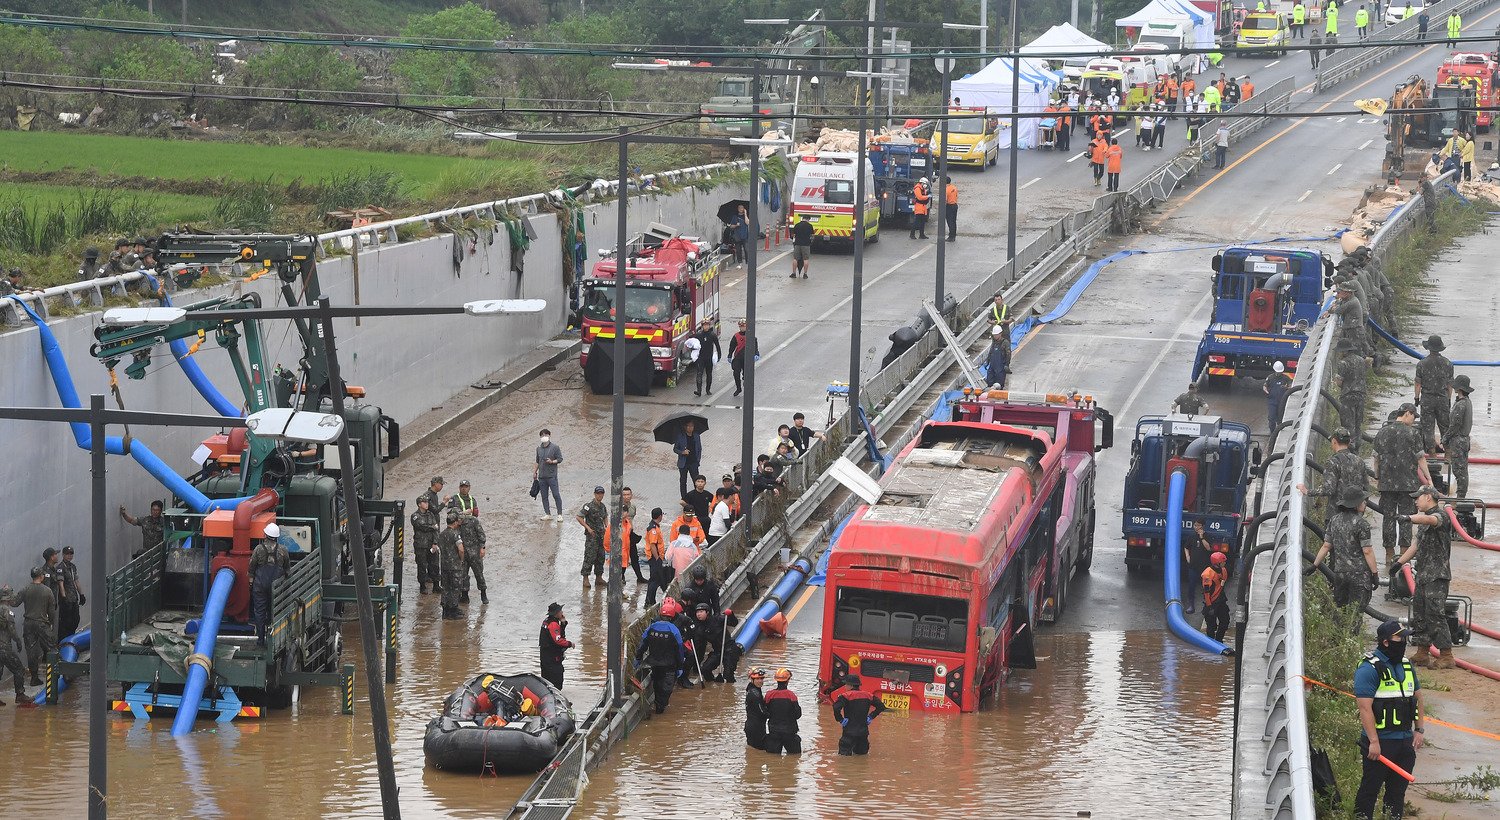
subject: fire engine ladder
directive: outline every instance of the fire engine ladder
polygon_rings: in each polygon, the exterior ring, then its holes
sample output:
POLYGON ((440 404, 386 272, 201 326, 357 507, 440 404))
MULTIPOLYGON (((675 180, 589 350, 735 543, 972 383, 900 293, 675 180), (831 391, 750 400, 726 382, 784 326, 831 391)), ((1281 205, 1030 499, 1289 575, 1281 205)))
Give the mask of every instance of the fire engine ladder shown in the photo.
POLYGON ((947 349, 952 353, 969 384, 976 387, 986 386, 985 380, 949 328, 945 319, 937 309, 931 300, 923 300, 923 307, 933 320, 935 327, 942 336, 946 344, 947 349))

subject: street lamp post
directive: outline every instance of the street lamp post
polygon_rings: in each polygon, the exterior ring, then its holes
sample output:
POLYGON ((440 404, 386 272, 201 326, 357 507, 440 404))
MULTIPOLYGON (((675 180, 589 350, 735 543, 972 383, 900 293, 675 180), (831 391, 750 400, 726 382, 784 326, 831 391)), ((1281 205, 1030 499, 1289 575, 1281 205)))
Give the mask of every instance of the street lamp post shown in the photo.
POLYGON ((1016 253, 1017 236, 1018 160, 1018 116, 1020 73, 1018 15, 1018 0, 1011 0, 1010 9, 1010 34, 1012 59, 1012 115, 1010 127, 1011 135, 1009 150, 1009 188, 1007 222, 1007 260, 1014 260, 1016 253))
POLYGON ((860 408, 860 385, 863 356, 862 347, 863 258, 865 243, 865 221, 867 210, 865 183, 865 175, 868 159, 867 133, 868 129, 868 111, 873 79, 895 78, 896 74, 870 71, 848 71, 846 76, 865 79, 858 102, 856 176, 853 209, 853 266, 851 304, 850 357, 848 391, 848 402, 851 409, 860 408))
POLYGON ((934 188, 936 192, 937 208, 936 230, 937 234, 935 286, 934 304, 941 313, 945 302, 944 294, 945 286, 946 243, 945 239, 947 211, 946 197, 948 166, 951 92, 951 74, 956 62, 947 49, 949 36, 946 28, 944 32, 945 48, 933 61, 941 75, 943 107, 943 117, 940 122, 940 151, 934 188))

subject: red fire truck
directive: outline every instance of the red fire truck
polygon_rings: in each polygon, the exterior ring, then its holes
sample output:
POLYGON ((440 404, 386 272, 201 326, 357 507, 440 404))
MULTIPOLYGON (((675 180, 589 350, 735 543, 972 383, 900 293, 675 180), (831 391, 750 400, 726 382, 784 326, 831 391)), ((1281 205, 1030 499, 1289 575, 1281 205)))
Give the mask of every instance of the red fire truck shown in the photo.
POLYGON ((1438 68, 1436 85, 1440 86, 1451 85, 1467 85, 1475 91, 1475 125, 1479 130, 1488 131, 1493 121, 1493 107, 1500 105, 1500 88, 1496 87, 1500 79, 1500 67, 1494 55, 1476 52, 1455 52, 1450 54, 1438 68))
MULTIPOLYGON (((726 258, 715 244, 681 235, 674 229, 654 222, 645 233, 631 240, 628 247, 627 286, 624 304, 627 340, 637 340, 648 344, 654 372, 673 387, 681 367, 678 354, 681 343, 705 318, 718 330, 720 273, 726 258)), ((615 338, 615 290, 616 260, 612 254, 600 259, 580 285, 580 315, 583 343, 580 363, 586 370, 591 348, 595 340, 615 338)))
POLYGON ((1033 633, 1036 623, 1057 620, 1065 608, 1069 576, 1091 566, 1094 534, 1095 452, 1112 444, 1112 418, 1089 397, 967 390, 946 393, 937 413, 881 478, 878 501, 858 508, 841 532, 829 558, 819 678, 834 687, 849 673, 859 674, 890 708, 949 712, 972 711, 1005 680, 1011 668, 1035 668, 1033 633))

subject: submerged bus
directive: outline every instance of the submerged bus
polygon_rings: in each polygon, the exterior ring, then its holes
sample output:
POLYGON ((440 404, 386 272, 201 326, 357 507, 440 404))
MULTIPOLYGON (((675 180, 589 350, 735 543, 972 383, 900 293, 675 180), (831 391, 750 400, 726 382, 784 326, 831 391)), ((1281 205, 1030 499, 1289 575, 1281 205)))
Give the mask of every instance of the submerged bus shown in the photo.
POLYGON ((819 677, 824 692, 838 686, 848 673, 859 674, 889 708, 970 712, 1016 668, 1035 668, 1032 632, 1037 622, 1057 619, 1065 606, 1067 583, 1075 568, 1086 571, 1093 557, 1095 450, 1110 446, 1110 415, 1082 397, 965 390, 948 401, 948 421, 929 421, 883 476, 877 502, 859 507, 844 528, 829 559, 819 677), (1103 422, 1102 444, 1096 447, 1096 421, 1103 422))

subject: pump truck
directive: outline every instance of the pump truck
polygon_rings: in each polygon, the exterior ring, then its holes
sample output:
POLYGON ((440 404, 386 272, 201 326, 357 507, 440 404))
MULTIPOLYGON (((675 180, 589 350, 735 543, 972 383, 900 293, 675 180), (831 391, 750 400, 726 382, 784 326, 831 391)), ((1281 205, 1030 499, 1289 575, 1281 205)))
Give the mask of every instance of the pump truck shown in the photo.
POLYGON ((1147 415, 1138 420, 1131 446, 1131 461, 1124 481, 1123 532, 1126 542, 1125 562, 1128 572, 1146 568, 1161 558, 1166 535, 1168 478, 1179 467, 1187 474, 1182 521, 1185 536, 1193 531, 1194 522, 1202 522, 1209 540, 1227 545, 1231 555, 1238 554, 1250 467, 1260 459, 1258 446, 1252 450, 1249 426, 1212 416, 1173 415, 1147 415))
POLYGON ((1263 378, 1271 374, 1275 361, 1281 361, 1289 374, 1294 374, 1310 328, 1320 314, 1326 284, 1325 272, 1331 272, 1332 261, 1311 249, 1229 247, 1212 257, 1214 307, 1210 322, 1197 349, 1192 375, 1194 380, 1205 377, 1205 387, 1229 390, 1235 377, 1263 378))
MULTIPOLYGON (((340 465, 336 447, 273 441, 239 428, 208 437, 193 458, 199 469, 186 477, 160 476, 176 498, 167 505, 164 543, 143 552, 108 577, 109 679, 121 682, 125 696, 112 707, 144 719, 160 709, 184 708, 216 714, 218 720, 260 716, 262 707, 287 705, 293 685, 339 685, 346 712, 352 712, 352 666, 341 666, 343 609, 356 600, 350 550, 365 549, 375 605, 382 617, 388 679, 393 679, 397 658, 395 636, 404 546, 404 501, 384 500, 384 463, 400 454, 399 426, 354 385, 344 385, 349 401, 344 416, 356 464, 340 465), (248 624, 250 605, 249 559, 252 546, 274 521, 290 554, 290 569, 272 587, 271 620, 260 643, 248 624), (348 512, 338 485, 347 470, 353 470, 365 534, 364 544, 348 543, 348 512), (182 687, 193 665, 209 665, 209 683, 199 703, 182 703, 182 687), (192 654, 195 632, 218 630, 211 659, 192 654), (395 583, 387 584, 380 549, 393 539, 395 583), (234 509, 212 509, 205 499, 244 498, 234 509), (226 566, 235 572, 227 592, 212 582, 226 566), (207 623, 221 606, 221 622, 207 623)), ((255 292, 183 305, 187 316, 172 324, 126 327, 98 326, 92 353, 112 374, 123 363, 127 379, 144 379, 160 345, 170 345, 179 359, 191 358, 209 339, 228 352, 243 398, 247 414, 270 408, 322 411, 330 391, 325 351, 315 323, 294 319, 296 359, 289 368, 272 362, 259 321, 216 320, 216 310, 259 308, 262 298, 255 292)), ((315 304, 322 294, 316 269, 317 239, 311 236, 166 234, 156 240, 157 273, 192 279, 197 266, 236 263, 250 268, 249 281, 274 275, 287 305, 315 304)))

